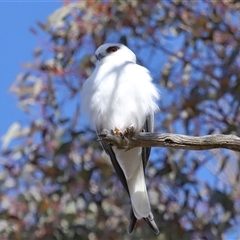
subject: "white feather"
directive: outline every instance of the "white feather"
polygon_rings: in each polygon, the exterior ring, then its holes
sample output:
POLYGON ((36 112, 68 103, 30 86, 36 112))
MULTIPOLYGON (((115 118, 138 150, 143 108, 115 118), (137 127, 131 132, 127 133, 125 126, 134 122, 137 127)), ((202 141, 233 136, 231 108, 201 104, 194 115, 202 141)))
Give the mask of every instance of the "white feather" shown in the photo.
MULTIPOLYGON (((152 82, 152 79, 148 70, 140 65, 136 64, 136 58, 133 52, 123 45, 119 44, 105 44, 96 50, 96 54, 102 53, 107 55, 106 50, 109 46, 119 46, 119 50, 106 56, 97 64, 96 68, 90 77, 85 81, 82 91, 82 104, 84 112, 87 114, 93 125, 100 129, 112 130, 117 129, 123 132, 128 127, 133 126, 136 131, 141 131, 147 116, 154 113, 158 108, 156 102, 159 98, 159 94, 152 82)), ((116 158, 123 171, 127 181, 134 213, 137 219, 149 216, 151 210, 147 193, 141 154, 141 148, 136 148, 126 152, 113 147, 116 158)))

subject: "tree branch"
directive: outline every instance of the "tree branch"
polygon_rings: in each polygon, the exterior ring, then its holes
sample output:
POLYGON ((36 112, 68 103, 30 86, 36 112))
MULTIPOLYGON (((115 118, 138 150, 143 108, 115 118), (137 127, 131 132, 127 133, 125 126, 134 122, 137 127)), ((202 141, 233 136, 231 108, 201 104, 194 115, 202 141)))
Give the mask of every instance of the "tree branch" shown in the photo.
POLYGON ((135 147, 164 147, 180 149, 197 150, 204 150, 218 148, 223 148, 232 150, 240 152, 240 138, 234 135, 224 135, 220 134, 203 136, 199 137, 168 133, 164 134, 152 133, 127 133, 124 137, 122 136, 115 135, 105 130, 99 135, 100 140, 103 140, 121 149, 129 150, 135 147))

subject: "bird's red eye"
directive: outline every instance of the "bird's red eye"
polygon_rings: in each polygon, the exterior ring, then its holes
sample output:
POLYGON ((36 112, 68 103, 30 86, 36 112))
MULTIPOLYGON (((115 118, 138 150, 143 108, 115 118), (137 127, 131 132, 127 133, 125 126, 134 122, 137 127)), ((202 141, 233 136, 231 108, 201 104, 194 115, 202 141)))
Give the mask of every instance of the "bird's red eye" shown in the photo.
POLYGON ((108 54, 109 53, 115 52, 120 48, 116 46, 112 46, 108 48, 107 49, 108 54))

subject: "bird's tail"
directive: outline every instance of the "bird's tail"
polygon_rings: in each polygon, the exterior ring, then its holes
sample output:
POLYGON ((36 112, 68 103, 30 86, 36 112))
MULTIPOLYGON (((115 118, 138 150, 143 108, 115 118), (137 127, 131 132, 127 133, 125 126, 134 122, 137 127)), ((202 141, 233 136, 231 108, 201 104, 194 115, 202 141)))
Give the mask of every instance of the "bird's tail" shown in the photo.
POLYGON ((125 152, 109 145, 102 141, 102 145, 105 150, 109 155, 114 168, 121 182, 128 193, 130 197, 132 205, 130 216, 130 223, 128 231, 130 234, 134 229, 137 219, 143 218, 153 231, 157 234, 159 233, 158 228, 155 223, 152 215, 146 187, 145 179, 143 162, 141 156, 142 150, 137 148, 129 150, 130 151, 125 152), (128 160, 131 159, 131 161, 128 160))
POLYGON ((148 225, 154 232, 154 233, 158 235, 159 234, 159 230, 154 220, 154 218, 152 212, 150 212, 150 215, 146 218, 144 218, 145 221, 148 225))
MULTIPOLYGON (((150 211, 150 215, 146 218, 143 218, 148 225, 154 232, 157 236, 159 234, 159 230, 154 220, 153 215, 150 211)), ((131 208, 130 217, 130 222, 128 230, 128 232, 130 235, 133 231, 135 227, 137 219, 134 214, 133 210, 131 208)))
POLYGON ((143 166, 142 162, 141 162, 135 172, 131 179, 127 180, 130 196, 132 205, 132 209, 130 217, 129 233, 131 233, 133 230, 137 219, 143 218, 145 221, 156 234, 159 234, 159 230, 154 220, 153 214, 151 213, 151 209, 149 200, 147 192, 144 173, 143 166))
POLYGON ((146 218, 148 217, 151 211, 151 209, 147 192, 146 186, 145 179, 142 162, 140 162, 134 172, 134 173, 131 178, 127 180, 128 188, 129 188, 130 196, 134 214, 135 215, 137 219, 146 218))

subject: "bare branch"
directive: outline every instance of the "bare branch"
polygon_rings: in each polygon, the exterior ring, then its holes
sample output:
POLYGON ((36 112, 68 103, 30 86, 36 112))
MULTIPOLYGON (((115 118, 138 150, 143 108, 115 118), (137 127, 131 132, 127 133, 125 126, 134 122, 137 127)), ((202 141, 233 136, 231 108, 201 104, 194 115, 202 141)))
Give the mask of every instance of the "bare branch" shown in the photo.
POLYGON ((129 135, 123 137, 111 134, 111 133, 104 131, 99 135, 100 139, 106 141, 119 148, 128 150, 137 147, 166 147, 179 149, 198 150, 204 150, 218 148, 223 148, 232 150, 240 152, 240 138, 234 135, 224 135, 220 134, 203 136, 199 137, 168 133, 164 134, 152 133, 140 133, 129 135))

